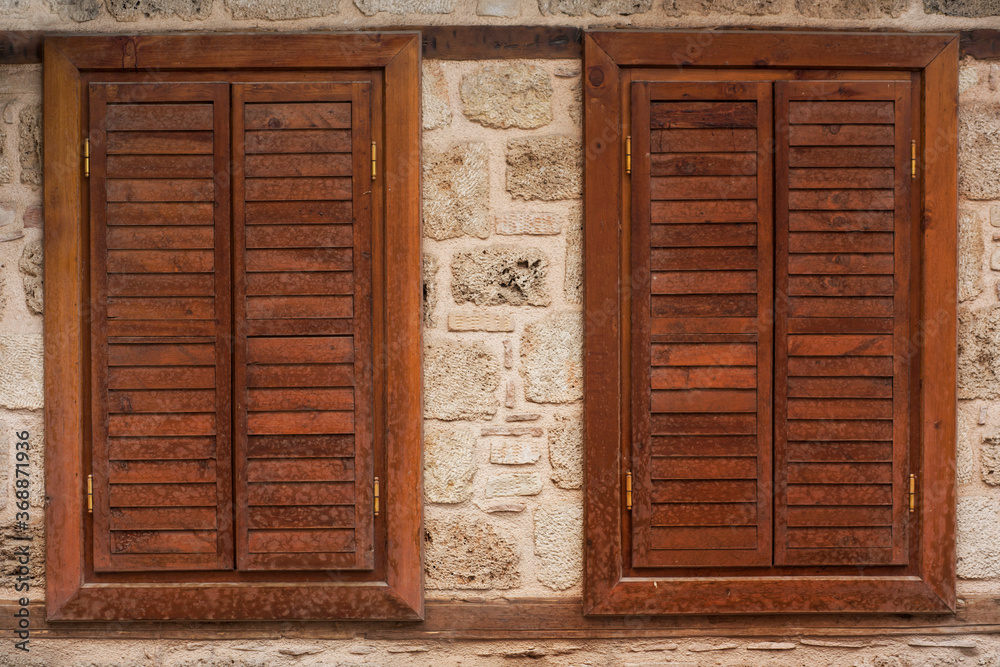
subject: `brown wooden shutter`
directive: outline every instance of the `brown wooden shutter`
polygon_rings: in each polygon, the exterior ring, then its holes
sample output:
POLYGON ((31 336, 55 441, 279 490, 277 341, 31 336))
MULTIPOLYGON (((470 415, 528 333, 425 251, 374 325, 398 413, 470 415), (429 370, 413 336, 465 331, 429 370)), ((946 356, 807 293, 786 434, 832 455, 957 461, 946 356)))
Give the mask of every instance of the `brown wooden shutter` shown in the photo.
POLYGON ((372 301, 372 174, 371 83, 234 84, 235 292, 236 443, 237 561, 242 569, 371 569, 373 565, 373 416, 372 301))
POLYGON ((638 567, 752 565, 771 563, 771 480, 772 244, 771 85, 766 83, 636 83, 632 87, 632 168, 631 289, 633 509, 633 564, 638 567))
POLYGON ((212 83, 137 84, 93 84, 90 89, 92 330, 94 569, 100 571, 232 568, 229 250, 229 181, 214 174, 229 174, 229 85, 212 83))
POLYGON ((776 317, 775 562, 780 565, 882 564, 907 562, 906 479, 908 472, 909 383, 910 183, 910 86, 908 82, 777 82, 776 113, 779 123, 776 157, 777 293, 784 296, 776 317))

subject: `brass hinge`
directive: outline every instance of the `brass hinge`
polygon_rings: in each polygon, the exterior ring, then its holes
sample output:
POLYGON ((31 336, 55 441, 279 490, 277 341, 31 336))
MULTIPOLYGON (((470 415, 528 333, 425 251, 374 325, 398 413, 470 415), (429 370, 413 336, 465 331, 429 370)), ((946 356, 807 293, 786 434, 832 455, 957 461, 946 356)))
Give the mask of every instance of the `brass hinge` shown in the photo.
POLYGON ((626 509, 631 511, 632 507, 632 474, 630 470, 626 475, 626 509))
POLYGON ((83 163, 84 177, 89 179, 90 171, 90 149, 89 138, 85 138, 83 145, 83 163))
POLYGON ((915 179, 917 176, 917 160, 916 141, 912 139, 911 144, 911 179, 915 179))
POLYGON ((93 509, 93 488, 92 475, 87 475, 87 507, 88 513, 92 513, 93 509))
POLYGON ((625 166, 626 174, 631 174, 632 166, 631 167, 632 156, 631 137, 630 135, 626 137, 625 160, 625 166))
POLYGON ((372 181, 376 180, 377 170, 377 149, 376 142, 372 140, 371 145, 371 177, 372 181))
POLYGON ((379 478, 375 476, 374 481, 374 516, 378 516, 380 508, 380 497, 379 478))
POLYGON ((910 474, 909 479, 909 512, 912 513, 915 511, 916 481, 916 478, 914 474, 910 474))

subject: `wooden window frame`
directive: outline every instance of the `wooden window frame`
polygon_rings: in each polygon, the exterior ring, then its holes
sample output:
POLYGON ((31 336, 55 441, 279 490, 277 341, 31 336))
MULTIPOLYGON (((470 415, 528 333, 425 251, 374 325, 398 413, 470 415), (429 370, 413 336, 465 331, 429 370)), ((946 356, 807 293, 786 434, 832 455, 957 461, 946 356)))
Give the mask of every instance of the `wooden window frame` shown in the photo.
POLYGON ((44 199, 46 215, 45 251, 45 396, 47 507, 47 563, 46 608, 48 620, 112 620, 369 619, 420 620, 424 612, 422 573, 420 195, 420 34, 415 32, 281 35, 196 35, 47 38, 44 47, 44 199), (292 71, 305 69, 331 71, 351 69, 382 70, 384 106, 394 112, 385 122, 380 168, 385 177, 385 234, 386 292, 394 297, 385 305, 384 390, 388 416, 384 425, 388 479, 382 480, 382 504, 387 532, 384 581, 307 581, 292 576, 271 580, 208 583, 184 576, 168 583, 162 580, 96 583, 84 560, 88 529, 84 448, 90 423, 88 357, 90 320, 87 292, 89 253, 85 243, 87 188, 82 169, 82 141, 84 137, 84 77, 89 74, 181 70, 194 72, 216 70, 292 71))
POLYGON ((956 350, 957 272, 957 82, 959 37, 953 34, 754 32, 697 32, 595 31, 584 34, 585 182, 584 192, 585 342, 585 548, 583 589, 584 615, 842 612, 863 613, 948 613, 956 610, 955 571, 955 512, 956 356, 952 354, 922 354, 919 376, 934 379, 920 384, 920 451, 916 517, 920 532, 915 574, 907 576, 791 576, 649 577, 629 576, 623 546, 626 458, 630 447, 628 427, 622 417, 628 363, 628 314, 623 312, 623 263, 628 250, 622 239, 623 220, 628 220, 623 128, 626 91, 621 90, 622 68, 706 68, 908 70, 920 78, 923 105, 922 126, 914 129, 922 148, 918 176, 923 210, 913 218, 921 221, 922 256, 916 257, 923 286, 919 308, 943 317, 922 317, 920 346, 929 350, 956 350))

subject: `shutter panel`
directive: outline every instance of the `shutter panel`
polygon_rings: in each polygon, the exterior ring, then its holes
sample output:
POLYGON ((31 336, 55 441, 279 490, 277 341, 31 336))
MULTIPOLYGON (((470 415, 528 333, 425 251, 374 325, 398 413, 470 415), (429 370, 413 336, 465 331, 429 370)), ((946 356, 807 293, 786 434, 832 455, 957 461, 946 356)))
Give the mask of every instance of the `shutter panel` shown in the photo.
POLYGON ((92 84, 91 89, 91 163, 92 335, 94 546, 94 570, 113 571, 232 568, 229 263, 229 180, 213 178, 229 171, 228 85, 224 84, 92 84))
POLYGON ((908 471, 909 336, 910 132, 910 86, 908 82, 780 82, 776 84, 777 148, 777 293, 787 295, 787 306, 778 309, 776 321, 776 425, 775 451, 776 565, 888 564, 908 562, 905 479, 908 471))
POLYGON ((771 468, 772 246, 771 85, 766 83, 635 82, 632 87, 632 177, 631 286, 633 513, 633 565, 637 567, 770 565, 771 468))
POLYGON ((371 85, 367 83, 234 84, 235 142, 236 410, 238 440, 236 478, 239 568, 247 569, 371 569, 373 565, 373 453, 372 258, 371 85))

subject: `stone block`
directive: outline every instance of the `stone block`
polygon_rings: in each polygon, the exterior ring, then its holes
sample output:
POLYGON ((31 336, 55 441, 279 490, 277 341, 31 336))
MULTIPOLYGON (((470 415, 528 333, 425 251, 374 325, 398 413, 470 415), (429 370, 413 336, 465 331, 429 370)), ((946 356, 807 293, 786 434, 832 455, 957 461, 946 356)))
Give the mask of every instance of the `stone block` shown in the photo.
POLYGON ((560 233, 562 226, 561 216, 545 213, 513 213, 496 217, 496 233, 503 235, 556 235, 560 233))
POLYGON ((452 427, 436 425, 427 425, 424 434, 424 491, 427 502, 449 504, 465 502, 472 497, 472 485, 476 470, 475 461, 476 435, 471 427, 452 427))
POLYGON ((361 12, 368 16, 372 16, 380 12, 400 15, 407 14, 451 14, 459 0, 354 0, 354 3, 361 12))
POLYGON ((504 61, 479 66, 474 72, 463 76, 460 87, 460 93, 463 104, 463 112, 468 119, 490 128, 507 129, 511 128, 536 129, 549 124, 552 120, 551 101, 553 90, 548 72, 537 66, 518 62, 504 61))
POLYGON ((425 235, 437 241, 467 235, 485 238, 490 234, 489 196, 488 148, 482 143, 465 143, 441 152, 425 151, 423 170, 423 226, 425 235))
POLYGON ((508 314, 480 312, 478 313, 450 313, 448 317, 448 330, 458 332, 476 331, 495 332, 512 332, 514 328, 513 318, 508 314))
POLYGON ((991 579, 1000 577, 1000 500, 985 495, 959 498, 957 513, 957 576, 962 579, 991 579))
POLYGON ((77 22, 86 22, 95 19, 101 14, 103 3, 98 0, 46 0, 51 11, 59 15, 61 19, 77 22))
POLYGON ((426 346, 424 357, 424 414, 426 418, 449 420, 465 419, 469 420, 488 419, 494 416, 499 406, 496 392, 500 382, 499 361, 482 342, 465 343, 443 342, 426 346))
POLYGON ((929 14, 934 13, 950 16, 965 17, 983 17, 1000 16, 1000 0, 924 0, 924 12, 929 14))
POLYGON ((959 106, 959 193, 973 200, 1000 199, 1000 104, 993 102, 969 102, 959 106))
POLYGON ((960 94, 979 84, 980 79, 978 71, 975 65, 975 60, 969 58, 965 58, 960 65, 958 79, 958 88, 960 94))
POLYGON ((562 415, 555 415, 556 425, 549 428, 548 433, 549 459, 552 470, 551 478, 557 487, 565 489, 581 489, 583 478, 583 438, 582 423, 580 419, 567 417, 562 415))
POLYGON ((545 281, 549 264, 548 258, 537 248, 497 245, 470 252, 455 253, 451 266, 452 276, 452 295, 455 302, 459 304, 470 302, 478 306, 520 305, 545 306, 551 303, 545 281))
POLYGON ((477 4, 477 15, 489 17, 514 18, 518 17, 520 13, 520 0, 479 0, 477 4))
POLYGON ((508 142, 506 161, 506 187, 511 196, 517 199, 551 201, 573 199, 581 196, 583 156, 580 142, 568 136, 551 135, 517 140, 508 142))
POLYGON ((580 313, 565 312, 552 314, 541 321, 527 325, 521 341, 521 374, 524 379, 526 400, 537 403, 566 403, 583 399, 582 360, 582 317, 580 313))
POLYGON ((37 410, 43 408, 43 340, 41 334, 23 334, 19 335, 0 335, 0 406, 12 409, 37 410))
POLYGON ((16 206, 14 202, 0 202, 0 242, 15 240, 24 236, 22 224, 18 224, 16 212, 16 206))
POLYGON ((883 18, 898 18, 907 8, 908 0, 836 0, 824 2, 818 2, 814 0, 796 0, 795 5, 797 10, 801 15, 814 18, 835 19, 871 20, 883 18))
POLYGON ((488 476, 485 493, 486 498, 510 496, 527 496, 536 495, 541 492, 543 485, 542 479, 538 473, 503 473, 488 476))
POLYGON ((583 232, 578 210, 574 217, 575 224, 571 224, 567 233, 564 281, 564 289, 565 297, 569 303, 582 304, 583 288, 583 246, 582 242, 583 232))
POLYGON ((1000 249, 994 249, 991 255, 990 262, 990 269, 996 271, 1000 271, 1000 249))
POLYGON ((503 438, 505 439, 496 439, 489 442, 490 450, 490 463, 505 465, 523 465, 535 463, 539 460, 541 453, 538 443, 532 440, 503 438))
POLYGON ((518 413, 514 414, 509 414, 505 416, 505 421, 510 422, 521 422, 536 421, 541 418, 541 414, 537 413, 518 413))
MULTIPOLYGON (((0 125, 0 184, 4 184, 12 182, 13 178, 12 154, 6 145, 6 133, 3 127, 0 125)), ((7 108, 8 110, 12 108, 12 104, 9 104, 7 108)))
POLYGON ((994 227, 1000 227, 1000 202, 993 202, 990 207, 990 224, 994 227))
POLYGON ((226 0, 226 5, 234 19, 241 20, 266 20, 273 21, 320 17, 339 14, 339 6, 340 0, 226 0))
POLYGON ((23 216, 23 228, 43 228, 43 210, 41 206, 30 206, 27 207, 23 216))
POLYGON ((20 566, 18 549, 28 546, 28 583, 32 591, 43 588, 45 568, 45 535, 41 512, 32 512, 38 520, 28 524, 27 530, 19 529, 16 523, 12 522, 0 527, 0 588, 14 589, 19 576, 25 576, 17 571, 20 566))
POLYGON ((421 89, 422 93, 422 125, 424 130, 432 130, 450 126, 452 119, 451 105, 447 85, 440 62, 436 61, 424 61, 422 67, 421 89))
POLYGON ((423 323, 425 327, 432 328, 436 325, 436 321, 434 313, 437 303, 438 293, 437 281, 436 276, 439 268, 438 263, 435 257, 425 253, 422 258, 422 284, 423 288, 422 307, 423 323))
POLYGON ((538 580, 545 586, 555 590, 565 590, 576 584, 581 575, 583 553, 583 512, 580 506, 563 507, 554 506, 537 508, 534 513, 534 550, 536 558, 538 580))
MULTIPOLYGON (((958 398, 963 399, 979 398, 990 399, 1000 398, 1000 309, 971 309, 959 308, 957 345, 958 351, 957 371, 958 398)), ((929 326, 944 325, 935 321, 929 326)))
POLYGON ((18 266, 21 272, 27 308, 35 314, 43 314, 43 248, 40 240, 32 240, 25 244, 18 266))
POLYGON ((984 291, 983 273, 982 269, 985 246, 981 219, 975 210, 961 209, 958 216, 959 236, 959 301, 972 300, 984 291))
POLYGON ((485 520, 461 518, 453 519, 430 517, 425 521, 424 538, 425 549, 424 564, 426 588, 434 590, 450 589, 485 590, 514 588, 520 584, 519 564, 520 560, 515 544, 505 537, 502 532, 485 520))
POLYGON ((42 139, 41 106, 33 105, 22 109, 19 115, 19 158, 21 171, 20 178, 22 183, 36 186, 42 184, 42 139))
POLYGON ((212 0, 107 0, 107 8, 115 20, 122 22, 130 22, 142 19, 168 18, 177 17, 186 20, 203 20, 211 14, 212 6, 212 0))
MULTIPOLYGON (((959 408, 957 412, 956 472, 957 484, 966 484, 972 481, 977 474, 979 467, 977 462, 978 454, 983 445, 988 445, 987 439, 991 436, 981 437, 978 430, 966 411, 959 408)), ((995 444, 1000 444, 1000 434, 997 434, 995 444)))
POLYGON ((27 11, 32 0, 0 0, 0 13, 7 15, 8 14, 18 14, 27 11))
POLYGON ((486 513, 518 513, 523 512, 526 508, 526 503, 500 503, 481 507, 486 513))
POLYGON ((699 14, 705 16, 711 14, 722 14, 752 16, 761 16, 780 13, 783 8, 782 0, 665 0, 663 7, 664 12, 670 16, 677 17, 694 14, 699 14))
POLYGON ((983 445, 980 451, 980 467, 982 479, 987 485, 994 486, 1000 486, 1000 437, 995 435, 983 439, 983 445))
POLYGON ((539 11, 544 15, 562 14, 572 16, 582 16, 588 13, 597 16, 628 15, 646 13, 652 8, 653 0, 538 0, 539 11))
POLYGON ((482 427, 480 434, 484 437, 493 436, 508 436, 517 437, 522 436, 541 437, 544 431, 541 427, 515 427, 493 426, 482 427))

